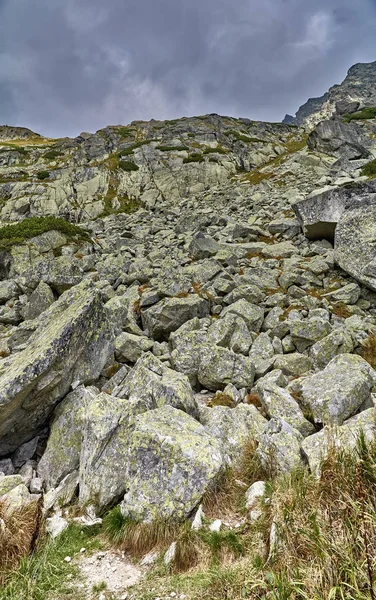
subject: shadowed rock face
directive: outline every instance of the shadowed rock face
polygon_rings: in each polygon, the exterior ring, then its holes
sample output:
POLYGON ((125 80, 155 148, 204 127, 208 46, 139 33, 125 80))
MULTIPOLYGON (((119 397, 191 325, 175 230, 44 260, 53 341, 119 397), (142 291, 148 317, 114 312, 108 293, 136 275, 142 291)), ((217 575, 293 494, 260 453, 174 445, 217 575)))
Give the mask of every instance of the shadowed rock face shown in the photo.
POLYGON ((343 215, 347 210, 369 206, 376 204, 376 181, 372 180, 368 182, 355 183, 348 187, 344 186, 331 189, 319 194, 311 196, 294 204, 293 208, 298 220, 302 227, 304 234, 310 239, 318 239, 322 238, 326 239, 333 240, 336 228, 343 215))

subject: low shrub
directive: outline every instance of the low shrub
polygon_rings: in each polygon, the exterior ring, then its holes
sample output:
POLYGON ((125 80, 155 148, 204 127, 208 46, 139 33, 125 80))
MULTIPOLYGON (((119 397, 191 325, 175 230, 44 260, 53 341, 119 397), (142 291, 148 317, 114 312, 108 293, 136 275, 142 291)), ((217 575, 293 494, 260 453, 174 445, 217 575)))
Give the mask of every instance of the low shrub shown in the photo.
POLYGON ((376 118, 376 107, 367 107, 358 112, 345 115, 344 119, 347 123, 353 120, 365 120, 372 119, 376 118))
POLYGON ((374 159, 365 165, 364 165, 361 170, 361 175, 366 176, 370 178, 372 178, 376 177, 376 159, 374 159))
POLYGON ((48 178, 50 174, 49 171, 41 171, 37 173, 37 178, 40 180, 44 180, 48 178))
POLYGON ((64 219, 51 216, 33 217, 27 218, 18 223, 5 226, 0 229, 0 246, 12 245, 16 243, 22 243, 24 240, 32 238, 48 231, 54 230, 59 231, 69 236, 78 236, 83 239, 89 239, 88 233, 76 225, 69 222, 64 219))
POLYGON ((203 154, 195 152, 197 153, 192 153, 187 157, 183 159, 183 163, 185 164, 199 162, 203 162, 204 160, 203 154))
POLYGON ((118 165, 121 170, 128 172, 138 171, 139 169, 138 165, 130 161, 120 160, 118 165))

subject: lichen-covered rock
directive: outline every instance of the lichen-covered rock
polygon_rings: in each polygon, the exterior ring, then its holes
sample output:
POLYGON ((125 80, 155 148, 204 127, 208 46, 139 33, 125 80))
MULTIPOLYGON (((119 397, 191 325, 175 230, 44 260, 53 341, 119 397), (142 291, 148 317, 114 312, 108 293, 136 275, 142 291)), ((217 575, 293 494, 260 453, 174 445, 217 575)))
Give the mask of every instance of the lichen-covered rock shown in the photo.
POLYGON ((188 516, 201 499, 204 494, 217 479, 223 468, 223 460, 219 442, 199 423, 184 413, 166 405, 165 407, 139 415, 136 420, 128 457, 128 486, 121 507, 123 515, 136 520, 149 521, 164 519, 182 520, 188 516))
POLYGON ((208 337, 213 343, 224 347, 228 347, 238 353, 247 354, 251 344, 252 344, 252 339, 247 326, 244 320, 232 313, 228 313, 221 319, 214 321, 208 330, 208 337))
POLYGON ((227 384, 231 383, 238 388, 249 388, 253 385, 255 370, 251 359, 227 349, 219 346, 206 347, 202 353, 197 376, 201 385, 212 391, 216 391, 224 388, 227 384))
POLYGON ((203 259, 208 258, 215 255, 220 249, 220 245, 212 238, 208 235, 198 232, 194 236, 189 246, 189 254, 195 259, 203 259))
POLYGON ((134 363, 141 357, 143 353, 149 351, 153 346, 154 342, 143 336, 139 336, 126 332, 122 332, 115 340, 115 354, 118 360, 122 362, 124 361, 134 363))
POLYGON ((297 402, 286 389, 279 387, 272 383, 266 382, 255 387, 260 395, 261 402, 267 413, 270 418, 275 417, 279 417, 298 431, 305 437, 314 433, 315 429, 313 425, 305 418, 301 409, 297 402))
POLYGON ((0 497, 6 494, 14 488, 22 484, 23 484, 23 480, 21 476, 19 475, 10 475, 6 476, 0 476, 0 497))
POLYGON ((35 319, 52 305, 55 299, 52 289, 45 283, 42 280, 30 296, 29 301, 22 311, 22 314, 25 319, 35 319))
POLYGON ((38 475, 44 479, 48 490, 55 487, 64 478, 70 473, 78 469, 82 442, 84 424, 86 413, 93 399, 97 396, 99 392, 96 388, 81 386, 72 392, 58 405, 54 412, 53 419, 50 428, 50 432, 46 449, 38 465, 38 475))
POLYGON ((359 356, 348 354, 342 354, 335 357, 323 370, 303 381, 302 388, 302 400, 309 408, 316 423, 341 424, 356 412, 363 403, 370 399, 371 392, 375 379, 375 372, 366 361, 359 356))
POLYGON ((244 445, 247 441, 257 441, 267 426, 267 421, 253 405, 240 404, 233 409, 223 406, 214 406, 213 408, 203 407, 200 411, 200 421, 208 430, 220 442, 223 455, 227 463, 231 464, 239 458, 242 452, 244 445))
POLYGON ((282 371, 285 375, 290 376, 301 376, 305 374, 313 369, 313 362, 311 358, 303 354, 296 352, 290 354, 284 355, 280 355, 276 356, 274 363, 274 368, 282 371))
POLYGON ((93 381, 98 377, 112 351, 113 335, 111 323, 97 293, 89 284, 82 284, 67 292, 42 315, 38 326, 29 339, 26 349, 2 361, 0 368, 0 454, 7 454, 32 437, 45 422, 54 407, 67 393, 72 385, 93 381))
POLYGON ((354 343, 351 335, 344 329, 335 329, 327 336, 313 345, 310 349, 310 356, 317 368, 322 369, 337 355, 351 353, 354 348, 354 343))
POLYGON ((374 408, 370 408, 347 420, 340 426, 327 426, 319 432, 306 438, 302 443, 302 448, 307 458, 311 472, 319 476, 322 461, 326 459, 331 448, 340 449, 346 451, 351 451, 356 447, 360 434, 364 434, 365 439, 368 443, 374 441, 376 431, 375 422, 374 408))
POLYGON ((255 371, 256 375, 261 376, 265 375, 266 372, 272 368, 274 361, 274 357, 275 353, 273 344, 268 334, 266 333, 261 333, 256 339, 253 344, 249 352, 249 356, 254 364, 255 366, 255 371))
POLYGON ((291 337, 294 344, 300 353, 302 352, 317 341, 322 339, 330 333, 332 329, 329 322, 319 317, 313 317, 306 320, 300 320, 292 321, 290 327, 291 337))
POLYGON ((209 302, 197 295, 190 295, 190 296, 179 298, 169 298, 162 301, 146 310, 142 310, 142 321, 144 329, 148 331, 150 336, 155 340, 160 341, 167 340, 171 332, 175 331, 186 322, 196 317, 201 318, 209 314, 209 302))
MULTIPOLYGON (((339 266, 356 279, 374 291, 376 291, 376 250, 374 242, 376 234, 376 205, 365 205, 365 206, 346 211, 340 220, 337 226, 335 236, 335 259, 339 266)), ((368 198, 374 202, 374 194, 368 198)))
MULTIPOLYGON (((81 504, 92 503, 101 508, 107 506, 121 498, 127 488, 128 482, 129 451, 132 433, 134 428, 135 416, 139 413, 149 409, 141 400, 131 401, 114 397, 107 394, 102 393, 94 398, 86 412, 80 458, 79 477, 79 500, 81 504)), ((155 403, 150 407, 155 409, 155 403)))
POLYGON ((249 330, 256 332, 260 331, 264 318, 264 310, 262 307, 252 304, 246 300, 240 299, 224 309, 221 314, 222 317, 228 314, 234 314, 242 318, 245 322, 249 330))
POLYGON ((266 469, 276 473, 282 473, 291 471, 298 467, 303 465, 303 458, 301 450, 301 445, 303 438, 301 434, 282 419, 273 417, 270 421, 261 438, 257 451, 257 453, 266 469))
POLYGON ((172 406, 196 417, 198 413, 197 406, 192 389, 186 376, 171 369, 150 353, 145 353, 137 362, 135 366, 129 373, 122 384, 116 391, 116 397, 142 400, 145 404, 151 408, 162 407, 166 405, 172 406))

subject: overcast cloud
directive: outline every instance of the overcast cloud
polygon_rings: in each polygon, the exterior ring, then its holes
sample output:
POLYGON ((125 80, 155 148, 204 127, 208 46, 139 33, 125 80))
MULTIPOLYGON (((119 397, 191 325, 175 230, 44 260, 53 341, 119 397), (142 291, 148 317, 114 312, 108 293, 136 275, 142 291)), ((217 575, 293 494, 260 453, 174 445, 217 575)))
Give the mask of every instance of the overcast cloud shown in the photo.
POLYGON ((332 84, 341 82, 352 63, 376 61, 376 0, 274 0, 0 0, 0 123, 23 125, 50 136, 76 135, 83 131, 94 131, 109 124, 127 123, 136 119, 162 119, 209 113, 216 113, 279 122, 286 112, 293 113, 308 97, 322 95, 332 84))

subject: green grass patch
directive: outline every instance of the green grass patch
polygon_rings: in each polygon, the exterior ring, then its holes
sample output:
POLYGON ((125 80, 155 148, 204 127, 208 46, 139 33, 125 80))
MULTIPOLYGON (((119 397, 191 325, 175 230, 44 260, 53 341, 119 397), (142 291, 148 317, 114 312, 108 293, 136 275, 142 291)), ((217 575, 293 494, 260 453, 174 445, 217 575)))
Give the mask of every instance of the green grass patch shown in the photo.
POLYGON ((345 121, 348 122, 355 120, 365 120, 372 119, 376 118, 376 107, 367 107, 358 112, 345 115, 344 118, 345 121))
POLYGON ((63 219, 50 216, 34 217, 27 218, 18 223, 5 226, 0 229, 0 246, 10 246, 24 241, 51 230, 59 231, 70 237, 78 236, 82 239, 89 239, 88 234, 78 226, 63 219))
POLYGON ((130 161, 120 160, 118 164, 119 168, 126 172, 138 171, 139 170, 139 166, 134 163, 130 161))
POLYGON ((127 148, 121 149, 118 153, 119 158, 123 156, 127 156, 132 154, 136 149, 149 144, 153 141, 152 139, 148 139, 143 141, 138 142, 127 148))
POLYGON ((361 171, 361 175, 364 176, 368 176, 366 177, 372 178, 376 177, 376 159, 372 160, 362 167, 361 171))
POLYGON ((37 177, 39 180, 43 180, 48 179, 50 174, 49 171, 41 171, 37 173, 37 177))
POLYGON ((119 127, 116 129, 116 133, 118 133, 122 138, 126 138, 131 136, 135 134, 135 132, 134 128, 128 127, 119 127))
POLYGON ((102 548, 98 535, 99 531, 98 527, 82 528, 72 524, 59 537, 54 540, 49 539, 40 545, 39 549, 34 555, 22 560, 19 569, 11 574, 6 585, 0 589, 0 600, 44 600, 55 598, 82 600, 86 599, 84 592, 73 588, 74 580, 78 576, 79 572, 77 565, 65 562, 64 558, 68 555, 72 558, 79 556, 81 547, 86 547, 86 555, 102 548))
POLYGON ((215 148, 206 148, 203 150, 203 154, 205 155, 212 154, 227 154, 228 152, 229 151, 221 146, 219 146, 215 148))
POLYGON ((231 135, 235 137, 238 141, 241 141, 247 143, 252 143, 250 142, 257 143, 265 143, 265 140, 264 140, 254 137, 249 136, 241 132, 234 130, 230 130, 225 132, 226 135, 231 135))
POLYGON ((200 153, 191 153, 189 156, 183 159, 183 163, 186 164, 192 163, 203 162, 204 160, 204 158, 202 154, 200 153))
POLYGON ((118 208, 114 208, 112 202, 114 196, 110 193, 104 200, 104 209, 100 216, 100 218, 115 214, 131 214, 135 212, 143 206, 141 202, 135 199, 131 199, 126 196, 118 196, 118 200, 120 205, 118 208))
POLYGON ((184 145, 178 146, 167 146, 160 145, 155 148, 163 152, 180 151, 189 151, 189 147, 184 145))
POLYGON ((63 155, 64 154, 60 151, 56 150, 52 150, 45 153, 44 152, 43 158, 50 160, 54 160, 59 157, 63 155))

